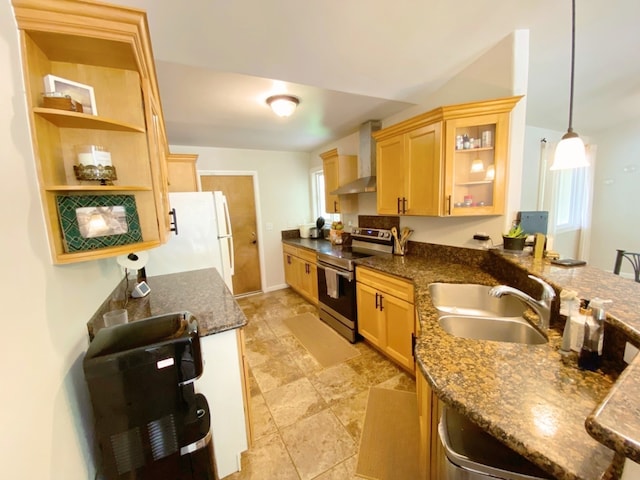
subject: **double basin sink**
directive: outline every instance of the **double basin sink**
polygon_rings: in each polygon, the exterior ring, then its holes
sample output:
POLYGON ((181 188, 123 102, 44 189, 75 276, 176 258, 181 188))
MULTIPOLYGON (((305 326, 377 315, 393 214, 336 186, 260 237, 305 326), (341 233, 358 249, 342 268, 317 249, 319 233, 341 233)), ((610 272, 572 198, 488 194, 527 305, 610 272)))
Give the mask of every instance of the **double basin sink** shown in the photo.
POLYGON ((528 307, 515 297, 507 295, 497 298, 488 294, 492 287, 476 284, 433 283, 428 286, 432 302, 438 313, 440 326, 449 334, 459 337, 472 339, 538 345, 547 343, 547 338, 527 321, 522 315, 528 307))

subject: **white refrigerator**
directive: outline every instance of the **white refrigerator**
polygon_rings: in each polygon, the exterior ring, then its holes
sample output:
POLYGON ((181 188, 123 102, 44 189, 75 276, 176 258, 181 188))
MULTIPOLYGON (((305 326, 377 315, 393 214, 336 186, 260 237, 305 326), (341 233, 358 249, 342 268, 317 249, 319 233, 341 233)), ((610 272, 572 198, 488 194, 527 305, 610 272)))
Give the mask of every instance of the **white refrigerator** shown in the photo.
POLYGON ((173 192, 169 194, 171 208, 175 210, 175 218, 177 226, 177 233, 171 232, 168 241, 160 247, 149 250, 149 259, 145 268, 147 276, 154 276, 215 267, 218 271, 233 294, 232 277, 234 273, 233 250, 233 240, 227 200, 221 191, 213 192, 173 192))

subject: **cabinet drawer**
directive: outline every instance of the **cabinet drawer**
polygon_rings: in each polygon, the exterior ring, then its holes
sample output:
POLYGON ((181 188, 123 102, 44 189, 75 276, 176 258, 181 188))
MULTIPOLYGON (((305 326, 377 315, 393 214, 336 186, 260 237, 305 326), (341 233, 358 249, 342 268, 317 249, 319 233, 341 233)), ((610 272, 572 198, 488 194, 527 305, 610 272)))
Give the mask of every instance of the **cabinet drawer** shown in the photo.
POLYGON ((315 251, 314 250, 310 250, 303 248, 298 248, 297 252, 297 256, 308 263, 315 264, 317 255, 315 251))
POLYGON ((414 289, 412 284, 395 276, 384 274, 374 270, 369 269, 365 267, 358 266, 356 269, 356 277, 357 281, 368 285, 374 288, 387 293, 405 301, 412 303, 414 302, 414 289))
POLYGON ((295 247, 287 244, 283 244, 283 252, 287 254, 289 254, 293 256, 298 256, 298 249, 295 247))

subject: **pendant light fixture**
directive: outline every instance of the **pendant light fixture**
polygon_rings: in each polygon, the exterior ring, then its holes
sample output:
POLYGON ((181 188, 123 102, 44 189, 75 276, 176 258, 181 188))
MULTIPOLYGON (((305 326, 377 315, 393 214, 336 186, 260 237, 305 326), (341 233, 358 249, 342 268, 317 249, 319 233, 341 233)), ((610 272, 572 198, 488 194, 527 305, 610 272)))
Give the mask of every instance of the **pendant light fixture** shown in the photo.
POLYGON ((585 167, 589 165, 586 158, 586 152, 584 143, 577 133, 573 131, 572 125, 573 107, 574 85, 575 55, 575 0, 572 0, 572 31, 571 54, 571 65, 569 111, 569 124, 567 133, 565 133, 556 148, 553 163, 550 169, 555 170, 578 168, 585 167))
POLYGON ((274 95, 266 99, 266 102, 271 108, 275 114, 281 117, 288 117, 293 114, 297 107, 299 103, 299 99, 297 97, 290 95, 274 95))

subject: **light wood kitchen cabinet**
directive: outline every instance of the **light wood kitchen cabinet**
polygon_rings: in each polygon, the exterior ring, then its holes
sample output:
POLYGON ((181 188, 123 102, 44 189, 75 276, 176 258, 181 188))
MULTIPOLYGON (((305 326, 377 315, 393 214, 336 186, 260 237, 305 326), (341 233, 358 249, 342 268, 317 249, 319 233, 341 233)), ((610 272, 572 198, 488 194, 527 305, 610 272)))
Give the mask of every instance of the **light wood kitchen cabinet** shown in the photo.
MULTIPOLYGON (((69 263, 104 258, 155 247, 164 242, 168 224, 168 203, 165 160, 166 138, 146 15, 143 11, 105 4, 62 0, 54 2, 42 0, 12 0, 20 38, 26 96, 38 182, 52 259, 55 264, 69 263), (95 100, 82 101, 82 112, 44 105, 45 76, 51 75, 92 87, 95 100), (109 152, 117 178, 109 185, 93 180, 78 180, 73 169, 78 167, 77 147, 99 145, 109 152), (96 235, 83 230, 83 219, 77 216, 77 208, 119 206, 119 202, 127 204, 127 220, 119 219, 120 227, 118 233, 102 235, 97 242, 96 235)), ((101 214, 103 226, 107 222, 101 214)))
POLYGON ((298 248, 287 244, 283 244, 283 254, 285 277, 285 282, 301 295, 314 305, 318 305, 317 269, 315 252, 304 248, 298 248))
POLYGON ((358 265, 356 269, 356 292, 358 316, 358 333, 364 337, 367 341, 408 371, 414 372, 415 365, 413 353, 415 321, 414 312, 414 292, 412 284, 396 277, 384 274, 358 265))
POLYGON ((440 196, 438 190, 433 188, 425 188, 426 178, 436 185, 441 177, 441 160, 442 156, 441 135, 441 123, 436 123, 415 129, 406 133, 398 134, 380 141, 377 145, 377 210, 379 214, 406 215, 437 215, 440 209, 440 196))
POLYGON ((356 212, 358 207, 358 202, 357 195, 334 195, 329 193, 358 178, 358 160, 356 155, 343 155, 339 154, 337 149, 333 149, 320 155, 323 160, 323 170, 325 185, 325 201, 327 213, 345 213, 356 212))
POLYGON ((492 100, 441 107, 373 133, 377 146, 377 210, 379 214, 437 216, 457 216, 494 215, 504 213, 504 197, 506 189, 506 173, 508 165, 510 113, 521 97, 517 96, 492 100))
POLYGON ((198 191, 197 171, 196 166, 198 155, 192 154, 179 154, 171 153, 167 156, 168 188, 170 192, 194 192, 198 191))
POLYGON ((421 478, 424 480, 439 480, 446 478, 444 450, 439 438, 438 427, 442 412, 443 404, 433 392, 433 391, 422 373, 418 371, 416 374, 416 389, 418 405, 418 409, 420 433, 419 459, 421 478))

